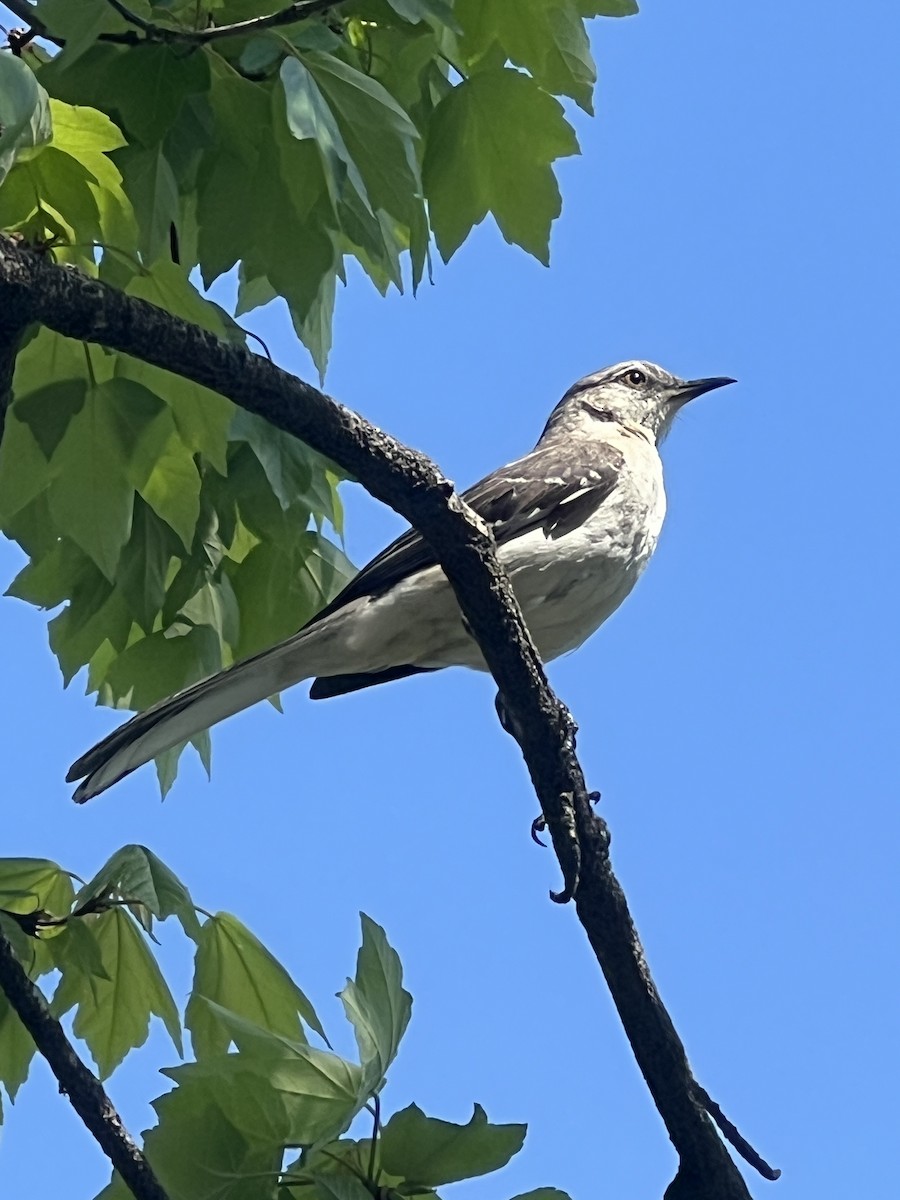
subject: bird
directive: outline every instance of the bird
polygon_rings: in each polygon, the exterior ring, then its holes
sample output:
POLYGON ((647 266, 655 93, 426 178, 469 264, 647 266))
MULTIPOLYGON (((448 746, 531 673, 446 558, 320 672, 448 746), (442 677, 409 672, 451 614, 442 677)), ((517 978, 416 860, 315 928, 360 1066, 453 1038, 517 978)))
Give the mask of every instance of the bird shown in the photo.
MULTIPOLYGON (((656 548, 667 508, 659 447, 685 403, 736 380, 721 376, 684 380, 649 362, 631 359, 586 376, 569 388, 552 412, 534 449, 462 492, 462 498, 492 529, 498 552, 542 661, 550 661, 579 647, 620 605, 633 588, 656 548)), ((310 698, 324 699, 416 674, 458 665, 487 671, 482 654, 466 624, 432 547, 410 528, 362 568, 341 592, 293 636, 187 688, 131 718, 73 763, 66 781, 81 781, 73 797, 79 804, 99 794, 142 765, 219 722, 306 679, 312 679, 310 698)))

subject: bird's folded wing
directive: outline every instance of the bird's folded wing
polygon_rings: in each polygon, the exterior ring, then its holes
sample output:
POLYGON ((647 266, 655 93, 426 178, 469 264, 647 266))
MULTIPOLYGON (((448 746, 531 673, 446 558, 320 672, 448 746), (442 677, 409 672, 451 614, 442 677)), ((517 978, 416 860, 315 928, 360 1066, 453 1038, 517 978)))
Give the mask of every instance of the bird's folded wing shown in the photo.
MULTIPOLYGON (((562 462, 558 447, 538 448, 523 458, 491 474, 461 494, 463 499, 492 527, 498 546, 541 526, 549 538, 560 538, 587 520, 614 490, 624 463, 621 453, 609 445, 593 446, 590 466, 562 462)), ((438 563, 433 549, 418 532, 409 529, 366 565, 332 601, 309 621, 307 629, 356 599, 380 596, 397 583, 418 571, 438 563)))

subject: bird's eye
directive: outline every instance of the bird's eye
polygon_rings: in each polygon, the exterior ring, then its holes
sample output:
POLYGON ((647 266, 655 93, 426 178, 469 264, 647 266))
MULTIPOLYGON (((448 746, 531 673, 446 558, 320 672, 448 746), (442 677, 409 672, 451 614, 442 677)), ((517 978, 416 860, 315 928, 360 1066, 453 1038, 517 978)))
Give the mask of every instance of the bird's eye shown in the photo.
POLYGON ((639 386, 646 383, 646 375, 641 371, 637 369, 632 369, 626 373, 625 378, 630 385, 639 386))

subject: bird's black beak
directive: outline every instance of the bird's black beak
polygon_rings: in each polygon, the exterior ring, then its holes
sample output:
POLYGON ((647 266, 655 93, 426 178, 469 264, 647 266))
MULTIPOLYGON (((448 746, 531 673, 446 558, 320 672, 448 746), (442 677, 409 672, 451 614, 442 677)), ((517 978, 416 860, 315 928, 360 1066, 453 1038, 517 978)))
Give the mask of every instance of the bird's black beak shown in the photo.
POLYGON ((672 400, 679 405, 686 403, 707 392, 735 383, 735 379, 728 377, 708 377, 708 378, 680 382, 673 391, 672 400))

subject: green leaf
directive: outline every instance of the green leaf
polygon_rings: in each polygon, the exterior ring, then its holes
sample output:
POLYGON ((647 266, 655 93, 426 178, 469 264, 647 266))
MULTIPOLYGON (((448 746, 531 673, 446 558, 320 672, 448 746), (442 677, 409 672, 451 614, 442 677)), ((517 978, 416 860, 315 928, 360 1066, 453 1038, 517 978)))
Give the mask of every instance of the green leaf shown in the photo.
POLYGON ((178 545, 169 525, 160 519, 138 495, 135 499, 131 536, 123 552, 117 573, 116 582, 128 604, 135 620, 147 635, 151 632, 165 600, 168 569, 178 545))
POLYGON ((219 394, 176 375, 125 356, 117 356, 115 370, 116 378, 128 379, 140 384, 155 396, 162 398, 171 410, 179 437, 192 454, 200 454, 222 474, 226 472, 226 457, 229 431, 235 406, 219 394))
POLYGON ((363 940, 358 956, 355 980, 349 980, 340 995, 347 1016, 353 1025, 368 1087, 378 1091, 394 1057, 411 1015, 412 997, 402 986, 402 969, 398 955, 388 943, 383 929, 365 915, 361 914, 363 940))
POLYGON ((313 531, 306 531, 298 540, 301 557, 299 572, 302 586, 307 597, 311 612, 317 612, 334 598, 358 572, 340 548, 313 531))
POLYGON ((28 1076, 31 1061, 36 1052, 35 1043, 4 995, 0 994, 0 1081, 11 1100, 15 1099, 17 1092, 28 1076))
POLYGON ((185 1022, 190 1031, 195 1055, 200 1058, 226 1050, 232 1036, 200 997, 204 997, 274 1033, 296 1042, 305 1041, 301 1020, 325 1038, 324 1030, 310 1002, 279 962, 237 918, 221 912, 204 924, 198 941, 192 995, 187 1008, 185 1022))
POLYGON ((517 1194, 512 1200, 571 1200, 571 1197, 565 1192, 559 1189, 551 1187, 541 1187, 530 1191, 526 1193, 517 1194))
POLYGON ((381 1141, 381 1161, 386 1171, 403 1177, 407 1182, 424 1187, 433 1187, 485 1174, 502 1168, 522 1147, 527 1129, 523 1124, 492 1125, 480 1105, 475 1105, 473 1116, 467 1125, 459 1125, 428 1117, 414 1104, 393 1116, 383 1130, 381 1141))
MULTIPOLYGON (((116 245, 121 252, 135 248, 137 234, 132 207, 123 190, 120 172, 110 157, 110 153, 124 146, 125 140, 118 126, 104 113, 83 105, 73 106, 52 98, 50 102, 53 122, 52 148, 81 166, 89 175, 84 181, 93 199, 93 204, 73 207, 67 217, 76 241, 89 240, 90 225, 85 216, 91 220, 95 207, 99 217, 99 240, 116 245)), ((84 250, 85 265, 93 265, 93 257, 84 250)), ((40 164, 42 155, 38 155, 36 166, 40 164)))
POLYGON ((50 512, 60 531, 66 534, 89 555, 109 580, 114 580, 122 548, 130 537, 134 490, 125 473, 119 424, 107 383, 87 388, 84 405, 72 418, 65 435, 52 456, 51 463, 56 473, 49 491, 50 512))
POLYGON ((420 202, 419 195, 421 188, 417 153, 418 131, 408 115, 380 83, 331 55, 309 52, 300 56, 330 105, 349 152, 363 179, 373 208, 383 208, 397 218, 411 224, 420 202))
POLYGON ((74 894, 74 889, 70 875, 57 864, 49 860, 37 858, 0 858, 0 908, 16 913, 25 914, 43 910, 55 916, 62 916, 69 912, 74 894))
POLYGON ((255 545, 240 563, 230 568, 229 573, 240 613, 240 633, 234 649, 236 658, 243 659, 294 634, 321 606, 310 599, 299 578, 296 545, 270 541, 255 545))
POLYGON ((161 256, 170 254, 170 226, 179 224, 180 204, 177 181, 171 166, 160 144, 147 148, 135 144, 116 154, 115 163, 122 174, 124 186, 134 209, 139 231, 138 245, 145 263, 152 264, 161 256))
POLYGON ((181 1054, 181 1032, 177 1010, 170 992, 134 921, 119 907, 95 917, 81 918, 91 923, 108 981, 92 974, 90 987, 83 972, 65 973, 53 998, 53 1010, 58 1016, 77 1005, 73 1028, 75 1035, 86 1042, 102 1078, 106 1078, 133 1048, 141 1046, 148 1036, 150 1016, 154 1014, 161 1018, 177 1050, 181 1054))
POLYGON ((83 408, 87 390, 87 382, 83 377, 52 382, 17 399, 14 409, 14 416, 26 424, 49 462, 64 435, 72 418, 83 408))
POLYGON ((53 36, 64 41, 65 45, 61 55, 60 69, 70 66, 96 41, 99 32, 126 29, 126 22, 112 9, 107 0, 82 0, 75 6, 68 0, 40 0, 37 6, 37 15, 45 24, 53 36))
POLYGON ((75 544, 66 538, 58 538, 53 542, 50 550, 45 554, 34 552, 31 560, 14 579, 4 594, 16 597, 43 609, 52 609, 63 603, 69 596, 73 586, 96 573, 94 565, 75 544))
POLYGON ((51 135, 51 126, 48 95, 37 82, 33 73, 21 60, 8 53, 0 55, 0 184, 2 184, 17 158, 22 152, 47 142, 51 135))
POLYGON ((466 61, 472 63, 484 53, 492 54, 496 45, 502 46, 508 59, 529 71, 535 80, 548 92, 570 96, 587 112, 592 112, 592 94, 597 75, 583 21, 575 0, 491 0, 458 0, 454 11, 465 33, 460 43, 466 61))
MULTIPOLYGON (((144 1134, 144 1148, 162 1185, 173 1200, 268 1200, 281 1162, 283 1148, 274 1135, 263 1128, 261 1137, 251 1137, 241 1123, 230 1120, 219 1105, 216 1080, 199 1080, 190 1086, 177 1088, 153 1101, 160 1124, 144 1134)), ((115 1174, 112 1182, 96 1200, 132 1200, 131 1194, 115 1174)))
POLYGON ((588 17, 602 16, 613 17, 623 17, 637 14, 639 10, 636 0, 575 0, 581 16, 588 17))
POLYGON ((506 68, 479 72, 452 90, 434 111, 424 163, 424 182, 437 244, 446 262, 467 237, 472 227, 492 212, 506 241, 517 243, 545 264, 549 263, 549 230, 562 205, 550 164, 557 158, 579 152, 574 132, 564 118, 561 106, 526 76, 506 68))
POLYGON ((344 141, 334 116, 313 75, 300 59, 289 57, 281 64, 280 77, 284 93, 287 122, 292 135, 300 141, 309 139, 316 144, 321 155, 332 198, 335 202, 343 193, 346 180, 353 187, 368 210, 372 211, 366 188, 355 162, 344 141))
POLYGON ((216 1008, 217 1017, 228 1025, 231 1035, 242 1044, 241 1053, 211 1056, 195 1063, 162 1071, 187 1091, 212 1084, 217 1103, 225 1115, 249 1140, 262 1143, 273 1140, 280 1145, 305 1145, 342 1134, 365 1102, 359 1067, 333 1054, 298 1043, 287 1045, 242 1019, 228 1016, 227 1010, 216 1008))
POLYGON ((102 703, 142 710, 221 668, 221 650, 215 637, 210 631, 202 628, 192 628, 188 632, 170 635, 159 630, 129 645, 111 662, 99 694, 102 703))
POLYGON ((0 451, 0 524, 7 529, 11 520, 47 489, 55 473, 26 424, 15 417, 15 403, 7 414, 0 451))
POLYGON ((242 409, 237 409, 231 428, 231 440, 236 441, 245 441, 252 449, 264 470, 274 493, 284 511, 299 499, 306 495, 310 486, 313 468, 313 454, 306 445, 293 436, 275 428, 263 419, 242 409))
POLYGON ((111 60, 103 81, 105 91, 114 96, 126 129, 148 148, 160 141, 174 124, 186 97, 207 91, 211 84, 208 58, 203 50, 185 53, 184 48, 159 44, 144 44, 126 49, 111 60))
POLYGON ((142 904, 160 921, 174 915, 179 920, 187 936, 196 941, 201 937, 201 928, 188 889, 162 861, 144 845, 130 844, 116 851, 91 880, 83 886, 75 900, 76 908, 82 908, 91 901, 106 898, 117 898, 142 904))

